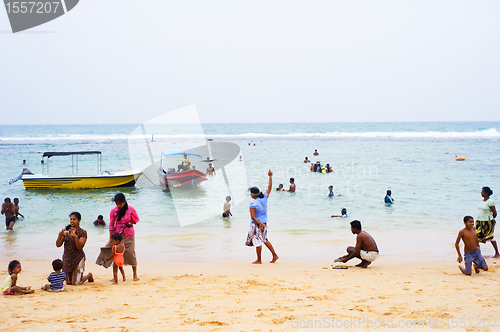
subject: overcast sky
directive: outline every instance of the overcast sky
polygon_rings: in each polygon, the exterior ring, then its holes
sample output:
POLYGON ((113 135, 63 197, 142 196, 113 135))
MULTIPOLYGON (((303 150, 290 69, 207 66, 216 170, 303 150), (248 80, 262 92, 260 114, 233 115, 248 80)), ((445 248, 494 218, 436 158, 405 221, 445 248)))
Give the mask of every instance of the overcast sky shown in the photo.
POLYGON ((417 1, 256 1, 82 0, 73 10, 54 21, 17 34, 12 34, 5 9, 0 9, 0 110, 3 124, 124 123, 141 123, 161 114, 195 103, 202 122, 302 122, 371 121, 500 121, 500 19, 500 1, 421 0, 417 1))

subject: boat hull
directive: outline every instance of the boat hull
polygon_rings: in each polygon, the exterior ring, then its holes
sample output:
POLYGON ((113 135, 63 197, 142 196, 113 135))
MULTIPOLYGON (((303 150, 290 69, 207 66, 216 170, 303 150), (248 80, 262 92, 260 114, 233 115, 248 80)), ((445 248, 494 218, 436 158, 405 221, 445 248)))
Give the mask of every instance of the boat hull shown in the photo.
POLYGON ((26 189, 94 189, 120 187, 129 187, 134 186, 137 180, 140 176, 142 174, 140 170, 134 169, 135 170, 122 172, 106 173, 101 175, 89 176, 73 176, 55 177, 44 175, 23 175, 22 178, 24 185, 26 189))
POLYGON ((197 170, 189 170, 177 173, 169 174, 165 174, 161 168, 159 172, 159 177, 160 183, 171 189, 191 189, 198 188, 201 182, 206 181, 207 179, 205 174, 197 170))

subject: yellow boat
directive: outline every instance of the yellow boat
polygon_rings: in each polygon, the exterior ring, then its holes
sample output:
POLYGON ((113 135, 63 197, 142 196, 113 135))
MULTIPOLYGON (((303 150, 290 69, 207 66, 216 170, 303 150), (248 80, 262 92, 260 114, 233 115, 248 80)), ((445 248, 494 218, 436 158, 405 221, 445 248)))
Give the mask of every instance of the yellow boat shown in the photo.
POLYGON ((101 188, 124 187, 129 187, 134 186, 137 180, 142 173, 139 169, 133 169, 128 171, 110 172, 106 171, 101 173, 101 151, 80 151, 78 152, 44 152, 42 159, 42 163, 44 167, 41 175, 33 174, 22 174, 22 179, 26 189, 92 189, 101 188), (72 156, 72 171, 75 172, 75 155, 76 157, 76 173, 78 173, 78 155, 89 155, 92 154, 97 155, 97 159, 98 175, 85 175, 57 176, 51 176, 48 174, 49 170, 49 158, 55 156, 72 156))

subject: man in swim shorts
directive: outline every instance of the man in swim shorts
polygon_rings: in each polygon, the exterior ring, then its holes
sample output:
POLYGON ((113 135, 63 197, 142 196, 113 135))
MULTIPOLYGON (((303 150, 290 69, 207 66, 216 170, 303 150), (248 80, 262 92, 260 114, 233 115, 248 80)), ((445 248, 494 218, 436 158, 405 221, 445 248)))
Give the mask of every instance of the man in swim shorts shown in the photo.
POLYGON ((366 232, 362 230, 361 224, 359 220, 355 220, 350 223, 351 225, 351 232, 357 235, 355 247, 349 246, 346 250, 349 255, 342 256, 334 260, 334 262, 342 262, 344 263, 355 257, 361 259, 361 263, 360 263, 355 266, 365 268, 378 258, 379 253, 378 248, 376 244, 374 239, 366 232))
POLYGON ((13 230, 13 227, 16 220, 15 215, 16 208, 15 207, 14 203, 12 203, 10 197, 6 197, 2 205, 1 212, 1 214, 5 214, 6 220, 6 229, 9 230, 13 230))

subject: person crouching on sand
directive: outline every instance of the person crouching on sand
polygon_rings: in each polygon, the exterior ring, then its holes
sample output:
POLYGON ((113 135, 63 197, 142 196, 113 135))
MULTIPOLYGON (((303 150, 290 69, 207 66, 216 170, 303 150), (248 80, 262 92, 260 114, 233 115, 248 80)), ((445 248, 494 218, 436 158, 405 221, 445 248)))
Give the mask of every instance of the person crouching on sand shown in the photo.
POLYGON ((483 257, 479 248, 479 243, 475 233, 474 224, 474 219, 470 216, 465 216, 463 220, 464 222, 465 228, 459 231, 455 244, 455 247, 457 251, 458 255, 457 262, 460 263, 462 262, 462 257, 459 246, 460 241, 461 239, 464 243, 465 269, 459 265, 461 272, 469 276, 471 275, 472 271, 472 263, 474 263, 474 268, 476 273, 479 273, 479 269, 486 271, 489 269, 484 258, 483 257))
POLYGON ((267 238, 267 205, 268 197, 271 191, 272 185, 272 176, 273 174, 270 169, 268 173, 269 179, 268 187, 265 193, 260 192, 259 188, 253 186, 250 190, 250 193, 253 200, 250 204, 250 213, 251 219, 250 230, 248 233, 246 243, 247 246, 255 246, 256 248, 257 260, 252 263, 255 264, 261 264, 262 262, 261 258, 262 244, 265 244, 272 254, 273 257, 270 263, 274 263, 279 258, 270 242, 267 238))
POLYGON ((355 257, 361 259, 361 263, 360 263, 355 266, 365 268, 378 258, 379 253, 378 248, 376 244, 374 239, 366 232, 362 230, 361 221, 355 220, 350 223, 351 227, 351 232, 357 235, 355 247, 350 246, 346 248, 348 255, 343 256, 338 258, 333 261, 336 262, 342 262, 344 263, 355 257))

